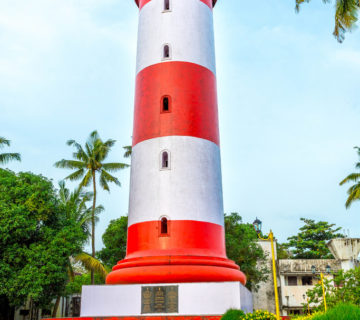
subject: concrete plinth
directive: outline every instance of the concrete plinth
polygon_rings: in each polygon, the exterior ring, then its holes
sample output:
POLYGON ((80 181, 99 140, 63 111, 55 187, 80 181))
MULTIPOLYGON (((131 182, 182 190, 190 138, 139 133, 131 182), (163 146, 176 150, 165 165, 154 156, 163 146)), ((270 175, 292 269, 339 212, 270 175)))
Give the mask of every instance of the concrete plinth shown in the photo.
POLYGON ((81 311, 81 317, 103 317, 120 316, 124 317, 129 316, 192 316, 221 315, 231 308, 241 309, 247 312, 252 312, 253 306, 251 293, 239 282, 216 282, 205 283, 177 283, 155 284, 113 285, 91 286, 83 286, 82 292, 81 311), (178 313, 165 313, 141 314, 141 291, 143 286, 170 286, 178 286, 178 313))

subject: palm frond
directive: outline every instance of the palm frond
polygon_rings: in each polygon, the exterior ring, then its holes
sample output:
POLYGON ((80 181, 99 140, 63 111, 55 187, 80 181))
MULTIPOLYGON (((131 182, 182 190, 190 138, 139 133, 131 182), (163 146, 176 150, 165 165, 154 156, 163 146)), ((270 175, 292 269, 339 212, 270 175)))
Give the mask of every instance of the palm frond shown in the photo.
POLYGON ((111 182, 117 184, 115 185, 121 186, 121 184, 119 180, 115 177, 110 174, 105 170, 102 170, 100 176, 100 184, 104 189, 109 191, 109 189, 107 189, 103 186, 107 186, 107 182, 111 182))
POLYGON ((102 165, 103 169, 108 170, 106 171, 114 172, 129 167, 129 165, 124 163, 106 163, 102 165))
POLYGON ((348 209, 354 201, 360 200, 360 182, 350 187, 347 192, 349 195, 346 201, 345 206, 348 209))
POLYGON ((18 153, 4 153, 0 154, 0 164, 5 164, 9 162, 14 160, 19 161, 21 161, 21 155, 18 153))
POLYGON ((125 146, 122 148, 126 151, 125 152, 123 156, 126 158, 127 158, 131 157, 132 153, 132 147, 130 144, 129 146, 125 146))
POLYGON ((67 265, 67 271, 70 281, 73 282, 75 277, 75 275, 71 262, 69 257, 67 265))
POLYGON ((90 185, 92 176, 92 171, 90 170, 88 170, 85 176, 81 182, 80 185, 80 187, 86 187, 90 185))
POLYGON ((345 36, 344 35, 346 31, 351 31, 354 27, 357 20, 357 12, 359 9, 359 0, 337 0, 336 3, 335 22, 335 26, 333 34, 340 43, 344 40, 345 36))
POLYGON ((2 148, 5 146, 3 145, 10 146, 11 141, 3 137, 0 137, 0 148, 2 148))
POLYGON ((74 181, 78 180, 84 175, 85 171, 84 169, 80 169, 76 171, 71 174, 65 178, 67 180, 74 181))
POLYGON ((93 271, 93 272, 98 274, 104 278, 106 277, 108 273, 104 266, 99 260, 84 252, 82 252, 74 257, 75 260, 82 263, 83 266, 89 271, 93 271))
POLYGON ((360 180, 360 173, 352 173, 350 174, 349 174, 346 178, 342 180, 339 184, 342 185, 346 183, 351 181, 354 182, 358 182, 356 181, 360 180))

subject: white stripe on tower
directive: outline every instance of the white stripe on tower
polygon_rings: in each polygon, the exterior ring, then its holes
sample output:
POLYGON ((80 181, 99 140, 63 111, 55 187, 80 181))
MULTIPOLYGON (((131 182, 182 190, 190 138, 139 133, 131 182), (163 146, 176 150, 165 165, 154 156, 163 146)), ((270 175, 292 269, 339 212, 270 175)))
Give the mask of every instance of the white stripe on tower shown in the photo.
POLYGON ((170 12, 163 12, 164 4, 164 0, 152 0, 143 7, 140 12, 138 32, 137 73, 149 66, 160 62, 183 61, 194 63, 205 67, 215 73, 215 58, 212 10, 203 2, 199 0, 192 0, 170 1, 170 12), (170 44, 170 50, 171 60, 165 60, 161 57, 164 44, 170 44))
POLYGON ((134 147, 132 157, 129 220, 129 225, 150 220, 159 220, 161 216, 168 216, 172 220, 194 220, 214 223, 223 225, 223 218, 220 153, 218 145, 204 139, 182 136, 168 136, 143 141, 134 147), (167 150, 169 154, 170 169, 161 170, 161 160, 160 155, 162 150, 167 150))

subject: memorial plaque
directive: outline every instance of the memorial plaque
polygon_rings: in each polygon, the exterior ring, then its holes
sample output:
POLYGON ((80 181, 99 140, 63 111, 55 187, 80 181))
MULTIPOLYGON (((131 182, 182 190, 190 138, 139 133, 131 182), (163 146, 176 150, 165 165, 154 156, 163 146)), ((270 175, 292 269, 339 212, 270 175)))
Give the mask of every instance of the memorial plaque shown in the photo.
POLYGON ((178 313, 178 286, 148 286, 142 287, 141 306, 141 314, 152 313, 178 313))

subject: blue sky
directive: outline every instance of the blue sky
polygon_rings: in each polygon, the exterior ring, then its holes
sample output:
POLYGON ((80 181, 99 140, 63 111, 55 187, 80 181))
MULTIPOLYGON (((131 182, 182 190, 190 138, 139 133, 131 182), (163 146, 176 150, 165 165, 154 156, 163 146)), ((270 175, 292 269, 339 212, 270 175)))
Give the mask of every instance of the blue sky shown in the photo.
MULTIPOLYGON (((360 63, 360 32, 356 30, 347 36, 344 44, 338 44, 332 35, 333 23, 333 4, 323 5, 320 0, 304 5, 299 15, 294 12, 294 0, 263 0, 257 1, 219 0, 214 12, 224 199, 225 212, 238 211, 246 222, 252 222, 256 216, 263 221, 265 231, 272 229, 281 242, 296 233, 301 224, 299 218, 304 217, 332 222, 350 231, 350 236, 360 237, 360 206, 356 204, 349 210, 345 210, 346 187, 339 187, 338 182, 353 169, 357 158, 353 146, 360 145, 360 95, 359 85, 360 63)), ((23 162, 8 164, 9 169, 41 173, 57 182, 68 174, 67 170, 55 169, 52 164, 62 158, 70 158, 72 150, 64 143, 71 138, 83 143, 92 130, 97 129, 104 139, 113 138, 118 142, 109 160, 124 161, 122 146, 130 144, 132 131, 137 27, 137 9, 132 0, 0 0, 0 135, 12 140, 12 151, 22 152, 23 162)), ((110 220, 126 214, 128 209, 129 169, 118 175, 122 183, 121 189, 113 185, 111 193, 101 192, 99 200, 106 208, 97 227, 97 248, 101 246, 101 236, 110 220)))

